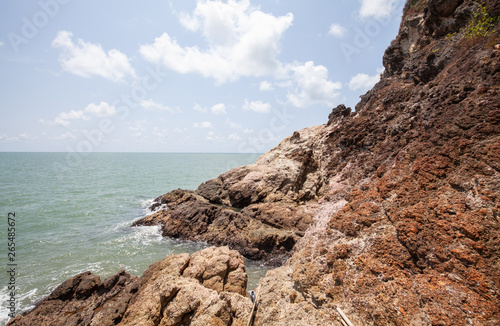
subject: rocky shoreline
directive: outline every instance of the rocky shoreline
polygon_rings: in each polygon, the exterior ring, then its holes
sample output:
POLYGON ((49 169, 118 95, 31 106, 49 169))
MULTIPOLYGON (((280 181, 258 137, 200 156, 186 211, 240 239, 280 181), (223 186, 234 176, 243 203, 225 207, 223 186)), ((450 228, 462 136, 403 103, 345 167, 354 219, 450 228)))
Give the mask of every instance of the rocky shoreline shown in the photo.
POLYGON ((247 279, 244 267, 244 259, 238 252, 230 250, 226 247, 211 247, 192 254, 173 254, 150 266, 140 278, 131 276, 123 270, 103 281, 97 276, 89 272, 82 273, 66 281, 53 291, 50 296, 41 302, 25 317, 19 316, 9 322, 9 325, 117 325, 158 325, 161 320, 162 325, 200 324, 209 325, 245 325, 251 313, 252 301, 245 296, 247 279))
POLYGON ((157 206, 165 208, 139 221, 135 225, 161 225, 163 236, 204 241, 216 246, 191 255, 172 255, 152 265, 141 278, 132 277, 123 271, 103 281, 89 273, 81 274, 65 282, 26 316, 14 318, 9 325, 247 325, 254 304, 245 294, 246 280, 243 256, 276 266, 261 280, 258 289, 259 302, 253 325, 342 325, 341 311, 356 325, 499 325, 500 321, 500 30, 498 18, 487 34, 467 37, 465 31, 477 25, 477 12, 484 9, 492 17, 500 17, 500 1, 486 0, 483 6, 475 1, 455 0, 407 1, 398 36, 386 51, 383 59, 385 71, 379 83, 361 99, 354 111, 341 105, 333 110, 326 124, 297 131, 252 165, 236 168, 200 185, 196 191, 176 190, 157 198, 157 206))

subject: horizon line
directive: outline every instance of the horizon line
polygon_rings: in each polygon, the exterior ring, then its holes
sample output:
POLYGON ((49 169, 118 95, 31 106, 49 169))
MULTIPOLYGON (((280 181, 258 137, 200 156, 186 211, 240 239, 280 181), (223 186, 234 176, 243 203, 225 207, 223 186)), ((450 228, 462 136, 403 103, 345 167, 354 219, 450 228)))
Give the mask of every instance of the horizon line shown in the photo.
MULTIPOLYGON (((80 153, 85 155, 94 154, 115 154, 113 153, 121 154, 243 154, 264 154, 264 152, 242 152, 244 153, 238 152, 146 152, 148 151, 141 152, 139 151, 135 152, 129 151, 131 152, 125 151, 112 151, 106 152, 98 152, 80 153)), ((70 153, 72 152, 60 151, 0 151, 0 153, 50 153, 61 154, 70 153)))

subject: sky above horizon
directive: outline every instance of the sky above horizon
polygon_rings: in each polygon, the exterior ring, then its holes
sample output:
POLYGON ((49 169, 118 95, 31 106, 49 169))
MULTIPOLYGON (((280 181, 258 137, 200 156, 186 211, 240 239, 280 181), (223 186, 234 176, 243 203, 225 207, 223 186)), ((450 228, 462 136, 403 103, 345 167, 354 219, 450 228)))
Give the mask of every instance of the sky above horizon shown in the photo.
POLYGON ((404 0, 315 0, 311 1, 287 0, 218 0, 149 0, 138 2, 82 0, 55 0, 23 1, 0 0, 0 151, 38 151, 78 153, 103 152, 208 152, 257 153, 266 152, 295 131, 306 127, 325 123, 332 108, 341 103, 354 108, 360 97, 378 81, 383 70, 382 59, 384 51, 397 34, 404 4, 404 0))

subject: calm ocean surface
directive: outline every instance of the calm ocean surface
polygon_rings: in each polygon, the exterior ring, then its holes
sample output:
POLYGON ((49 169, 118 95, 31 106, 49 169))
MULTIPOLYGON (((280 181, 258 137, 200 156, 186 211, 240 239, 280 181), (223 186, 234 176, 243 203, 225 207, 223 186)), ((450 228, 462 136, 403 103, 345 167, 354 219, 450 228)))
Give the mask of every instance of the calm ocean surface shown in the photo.
MULTIPOLYGON (((98 275, 103 279, 123 269, 133 275, 141 275, 148 266, 172 253, 194 252, 207 246, 205 244, 162 238, 157 227, 130 228, 132 222, 148 214, 147 208, 153 199, 176 188, 196 189, 200 183, 213 178, 233 167, 254 163, 258 154, 195 154, 93 153, 83 157, 72 157, 65 153, 0 153, 0 203, 2 218, 0 224, 0 325, 4 325, 8 319, 9 280, 8 229, 8 212, 15 213, 15 281, 17 305, 16 312, 33 307, 34 303, 47 295, 63 281, 81 272, 89 270, 98 275)), ((255 263, 248 263, 247 268, 250 278, 249 288, 253 288, 265 269, 255 263)))

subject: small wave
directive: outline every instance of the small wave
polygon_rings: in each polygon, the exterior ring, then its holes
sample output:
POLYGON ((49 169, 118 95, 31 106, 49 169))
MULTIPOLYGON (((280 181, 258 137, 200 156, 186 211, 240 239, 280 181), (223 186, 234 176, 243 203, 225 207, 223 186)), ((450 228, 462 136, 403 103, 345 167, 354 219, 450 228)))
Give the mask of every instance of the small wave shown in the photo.
MULTIPOLYGON (((18 291, 16 291, 16 300, 15 313, 16 315, 24 311, 34 308, 34 302, 39 299, 37 295, 38 290, 35 288, 26 293, 21 293, 18 291), (29 300, 30 304, 23 304, 22 302, 27 301, 25 300, 29 300)), ((0 302, 3 302, 0 306, 0 324, 5 325, 11 319, 9 315, 10 311, 8 305, 10 297, 7 287, 3 287, 0 293, 0 302)))
POLYGON ((142 244, 143 245, 147 245, 152 242, 157 243, 162 241, 163 237, 161 233, 161 228, 159 224, 155 226, 142 226, 134 227, 132 232, 124 239, 128 242, 130 241, 142 244))
POLYGON ((0 302, 2 303, 0 306, 0 324, 5 325, 8 321, 10 319, 9 315, 10 311, 7 306, 8 301, 9 297, 7 293, 7 287, 3 287, 0 293, 0 302))
POLYGON ((123 224, 118 227, 123 234, 123 235, 105 243, 121 246, 129 246, 132 244, 138 244, 146 246, 152 243, 157 243, 162 241, 163 237, 161 234, 161 225, 151 226, 139 226, 131 228, 130 226, 130 222, 126 223, 128 224, 123 224))
POLYGON ((132 214, 133 218, 124 222, 120 223, 113 228, 113 231, 123 231, 123 229, 129 228, 132 224, 139 220, 144 218, 159 211, 167 208, 167 205, 162 205, 156 206, 157 202, 152 198, 148 199, 143 199, 139 200, 139 204, 140 210, 139 210, 132 214))
POLYGON ((146 208, 151 206, 155 200, 154 198, 150 199, 143 199, 139 200, 140 206, 141 207, 146 208))

